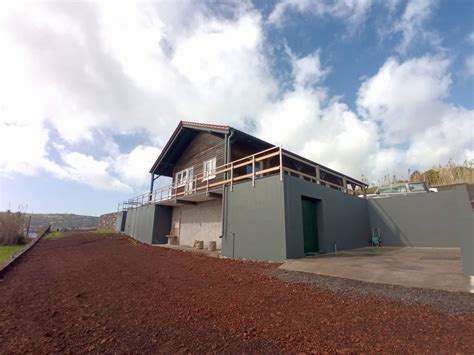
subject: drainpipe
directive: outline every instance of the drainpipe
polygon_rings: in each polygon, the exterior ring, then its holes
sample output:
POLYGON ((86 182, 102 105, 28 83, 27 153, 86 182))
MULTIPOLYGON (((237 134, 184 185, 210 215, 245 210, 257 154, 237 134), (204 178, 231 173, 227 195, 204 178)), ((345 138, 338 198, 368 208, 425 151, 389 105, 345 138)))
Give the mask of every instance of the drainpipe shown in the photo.
MULTIPOLYGON (((223 239, 226 234, 227 230, 227 189, 223 185, 222 204, 222 237, 223 239)), ((232 138, 234 134, 234 132, 231 128, 231 132, 229 136, 225 136, 224 159, 224 163, 227 164, 230 162, 231 158, 231 144, 232 138)), ((226 181, 228 177, 228 172, 226 172, 225 176, 226 181)), ((231 251, 234 252, 234 250, 231 251)))

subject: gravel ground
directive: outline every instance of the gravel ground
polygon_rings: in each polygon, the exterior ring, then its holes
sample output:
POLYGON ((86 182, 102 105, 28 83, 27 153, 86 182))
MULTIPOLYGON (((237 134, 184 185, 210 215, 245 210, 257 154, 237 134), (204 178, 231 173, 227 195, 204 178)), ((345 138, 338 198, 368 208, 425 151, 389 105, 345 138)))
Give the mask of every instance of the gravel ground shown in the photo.
POLYGON ((15 266, 6 274, 0 285, 0 353, 81 353, 88 352, 127 353, 197 353, 350 352, 420 353, 474 353, 474 314, 449 314, 436 310, 432 306, 407 304, 381 294, 351 293, 349 289, 302 283, 283 281, 275 264, 246 262, 213 258, 195 254, 143 245, 120 235, 98 235, 91 233, 72 233, 62 238, 41 241, 15 266))
POLYGON ((453 315, 460 314, 474 314, 474 294, 463 292, 450 292, 437 290, 418 288, 411 288, 394 285, 362 282, 360 281, 314 274, 309 273, 288 271, 279 269, 267 270, 267 275, 279 278, 284 282, 299 283, 306 284, 316 288, 323 288, 347 297, 356 298, 362 295, 370 295, 398 301, 404 304, 411 305, 423 305, 431 307, 435 310, 453 315))

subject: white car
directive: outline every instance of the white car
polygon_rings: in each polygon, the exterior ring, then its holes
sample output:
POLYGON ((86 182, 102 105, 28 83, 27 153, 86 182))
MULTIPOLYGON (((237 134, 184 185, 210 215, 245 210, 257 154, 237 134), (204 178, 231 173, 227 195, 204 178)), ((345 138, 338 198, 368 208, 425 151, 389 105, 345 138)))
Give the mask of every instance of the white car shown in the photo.
POLYGON ((424 182, 414 182, 410 183, 399 183, 388 185, 378 187, 375 193, 367 195, 367 197, 373 197, 371 198, 381 197, 385 197, 393 195, 402 195, 419 193, 438 192, 437 188, 428 188, 424 182))

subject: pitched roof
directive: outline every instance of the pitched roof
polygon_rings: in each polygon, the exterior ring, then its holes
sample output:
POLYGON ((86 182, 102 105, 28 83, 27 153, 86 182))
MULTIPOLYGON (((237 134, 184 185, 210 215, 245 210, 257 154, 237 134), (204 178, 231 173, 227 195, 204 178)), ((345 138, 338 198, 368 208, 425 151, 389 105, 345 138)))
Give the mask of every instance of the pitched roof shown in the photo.
MULTIPOLYGON (((155 162, 149 172, 167 176, 172 176, 172 172, 174 164, 179 158, 186 147, 197 134, 202 131, 224 136, 232 131, 239 137, 247 142, 253 142, 258 145, 267 148, 275 146, 258 138, 227 125, 221 125, 184 121, 181 120, 155 162)), ((366 185, 366 184, 358 180, 303 157, 289 151, 287 152, 311 164, 316 164, 328 171, 350 179, 355 182, 366 185)))
POLYGON ((210 132, 221 135, 228 134, 231 128, 230 126, 184 121, 180 121, 178 125, 174 131, 155 162, 149 172, 152 173, 156 173, 167 176, 172 176, 172 165, 180 155, 189 142, 194 138, 199 131, 210 132))

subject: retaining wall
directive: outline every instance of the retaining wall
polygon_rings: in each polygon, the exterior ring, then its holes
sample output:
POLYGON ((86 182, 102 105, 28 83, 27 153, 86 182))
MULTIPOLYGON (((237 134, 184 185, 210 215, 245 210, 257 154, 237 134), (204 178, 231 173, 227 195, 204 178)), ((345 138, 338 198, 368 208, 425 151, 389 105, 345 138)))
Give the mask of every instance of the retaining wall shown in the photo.
POLYGON ((285 203, 286 233, 287 258, 299 258, 304 257, 304 243, 302 209, 302 198, 307 197, 317 200, 319 205, 317 215, 319 250, 324 253, 329 253, 338 250, 344 250, 365 247, 369 245, 370 240, 367 204, 367 200, 329 188, 292 176, 284 175, 285 203))
POLYGON ((389 246, 428 247, 461 247, 461 240, 472 238, 472 214, 467 193, 464 185, 447 191, 440 191, 436 193, 410 194, 402 196, 393 196, 385 198, 372 198, 368 200, 369 208, 370 227, 380 229, 383 244, 389 246))
POLYGON ((116 230, 117 216, 117 211, 113 213, 104 214, 100 216, 99 215, 99 219, 97 228, 101 229, 105 229, 116 230))
POLYGON ((151 204, 129 209, 127 212, 124 232, 133 238, 145 243, 152 244, 165 244, 167 240, 166 236, 169 232, 171 227, 171 215, 172 211, 171 207, 151 204))
POLYGON ((286 260, 285 225, 285 214, 283 184, 277 175, 257 180, 253 188, 251 181, 235 185, 233 192, 227 187, 227 227, 222 243, 222 254, 229 257, 264 260, 286 260))

